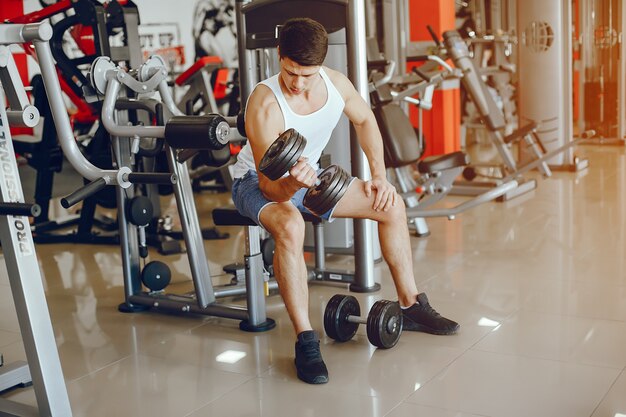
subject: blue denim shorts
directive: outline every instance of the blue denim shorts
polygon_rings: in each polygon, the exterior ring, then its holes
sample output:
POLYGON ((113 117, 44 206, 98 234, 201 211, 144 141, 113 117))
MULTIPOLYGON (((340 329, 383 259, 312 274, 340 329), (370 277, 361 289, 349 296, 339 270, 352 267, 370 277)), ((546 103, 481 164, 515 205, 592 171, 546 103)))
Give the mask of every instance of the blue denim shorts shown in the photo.
MULTIPOLYGON (((259 219, 259 215, 264 208, 270 204, 275 204, 276 202, 266 199, 259 187, 258 173, 254 170, 249 170, 246 174, 234 181, 232 187, 232 199, 239 213, 255 221, 257 224, 262 226, 259 219)), ((312 214, 303 204, 303 200, 307 190, 306 188, 302 188, 295 193, 290 201, 298 210, 305 213, 312 214)), ((319 217, 330 222, 333 221, 332 215, 336 206, 331 209, 319 217)), ((318 170, 318 174, 322 171, 323 170, 318 170)))

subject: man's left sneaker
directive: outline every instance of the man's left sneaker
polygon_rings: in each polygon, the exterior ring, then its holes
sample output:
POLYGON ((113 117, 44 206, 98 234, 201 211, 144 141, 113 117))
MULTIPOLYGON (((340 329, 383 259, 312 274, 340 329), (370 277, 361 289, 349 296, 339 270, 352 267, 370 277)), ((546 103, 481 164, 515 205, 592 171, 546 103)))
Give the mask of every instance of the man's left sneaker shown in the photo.
POLYGON ((403 330, 412 331, 419 331, 437 335, 450 335, 456 333, 460 327, 459 324, 442 316, 434 309, 430 305, 427 297, 425 293, 420 293, 417 297, 417 302, 412 306, 402 310, 403 318, 403 330))

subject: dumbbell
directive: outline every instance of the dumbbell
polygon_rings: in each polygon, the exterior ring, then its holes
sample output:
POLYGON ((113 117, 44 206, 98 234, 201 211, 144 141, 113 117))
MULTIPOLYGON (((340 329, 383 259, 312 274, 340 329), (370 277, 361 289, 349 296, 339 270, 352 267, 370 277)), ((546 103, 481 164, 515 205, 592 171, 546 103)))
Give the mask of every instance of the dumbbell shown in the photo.
MULTIPOLYGON (((282 133, 268 148, 260 162, 259 167, 260 172, 274 181, 279 179, 296 164, 306 145, 306 139, 299 133, 295 129, 291 128, 282 133)), ((303 204, 312 212, 318 215, 324 214, 335 206, 345 193, 351 181, 351 177, 347 172, 337 165, 331 165, 320 173, 315 185, 309 188, 304 197, 303 204)))
POLYGON ((324 328, 327 335, 338 342, 344 342, 350 340, 355 334, 359 324, 366 324, 367 334, 370 343, 380 348, 387 349, 395 346, 401 335, 403 322, 401 309, 398 303, 386 300, 379 300, 372 307, 366 319, 360 316, 360 305, 354 296, 337 294, 331 298, 325 310, 324 317, 324 328))

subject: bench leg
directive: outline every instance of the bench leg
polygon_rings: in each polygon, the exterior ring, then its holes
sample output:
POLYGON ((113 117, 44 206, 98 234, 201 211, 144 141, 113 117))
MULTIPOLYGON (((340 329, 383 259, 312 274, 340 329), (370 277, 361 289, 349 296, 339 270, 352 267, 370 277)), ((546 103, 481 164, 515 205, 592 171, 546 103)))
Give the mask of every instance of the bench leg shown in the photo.
POLYGON ((240 329, 245 331, 256 332, 266 331, 275 327, 275 321, 266 317, 265 287, 264 276, 264 266, 260 248, 259 226, 246 226, 245 232, 246 238, 246 252, 244 258, 245 265, 246 287, 248 318, 240 323, 240 329))

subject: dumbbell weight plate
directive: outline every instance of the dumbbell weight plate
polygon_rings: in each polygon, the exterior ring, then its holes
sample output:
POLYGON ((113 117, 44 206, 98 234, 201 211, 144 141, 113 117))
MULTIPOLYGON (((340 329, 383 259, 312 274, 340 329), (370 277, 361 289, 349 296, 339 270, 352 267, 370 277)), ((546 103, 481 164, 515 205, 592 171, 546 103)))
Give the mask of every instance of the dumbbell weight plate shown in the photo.
POLYGON ((338 342, 344 342, 349 340, 355 335, 358 328, 358 323, 354 323, 347 321, 347 316, 360 316, 360 309, 359 304, 354 296, 337 294, 330 299, 324 313, 324 328, 327 335, 338 342))
POLYGON ((271 165, 272 166, 270 179, 276 180, 282 177, 296 163, 304 148, 302 144, 303 140, 303 136, 291 135, 287 140, 285 147, 285 152, 281 153, 281 155, 277 157, 271 165))
POLYGON ((341 172, 336 165, 331 165, 321 172, 318 178, 319 184, 309 189, 306 193, 303 200, 304 206, 314 213, 320 215, 326 212, 321 210, 327 206, 324 201, 332 198, 337 187, 341 180, 341 172))
POLYGON ((333 192, 332 198, 325 203, 328 207, 325 207, 326 211, 330 210, 333 207, 339 202, 347 190, 351 182, 351 176, 346 172, 342 170, 342 178, 337 186, 335 194, 333 192))
POLYGON ((282 177, 288 171, 290 167, 294 165, 301 153, 296 152, 300 148, 303 150, 307 140, 294 129, 288 129, 279 136, 266 151, 259 165, 259 170, 266 176, 272 180, 276 180, 282 177))
POLYGON ((350 177, 344 170, 340 170, 339 180, 333 192, 328 194, 326 198, 323 200, 322 205, 319 209, 324 213, 332 209, 341 198, 342 198, 346 191, 350 181, 350 177))
POLYGON ((270 179, 275 180, 281 177, 277 174, 277 165, 282 164, 286 156, 292 149, 295 143, 291 137, 289 130, 282 133, 270 146, 265 152, 259 164, 259 170, 270 179))
POLYGON ((286 173, 297 163, 298 159, 302 154, 306 145, 306 141, 303 136, 299 135, 298 136, 291 150, 286 156, 281 164, 277 166, 277 173, 282 173, 275 179, 278 179, 286 173))
POLYGON ((313 212, 321 215, 334 207, 337 202, 341 199, 347 190, 351 179, 350 175, 338 166, 332 165, 323 171, 320 177, 323 177, 327 171, 328 175, 332 175, 333 181, 329 188, 325 189, 322 184, 308 191, 304 196, 303 204, 313 212))
POLYGON ((402 331, 402 326, 403 322, 401 309, 398 303, 385 300, 379 300, 373 306, 368 315, 367 322, 367 335, 370 342, 377 347, 387 349, 395 346, 399 339, 402 331))
POLYGON ((165 263, 158 261, 151 261, 145 265, 141 273, 141 278, 144 285, 152 291, 160 291, 166 288, 169 284, 171 280, 171 272, 169 267, 165 263))

